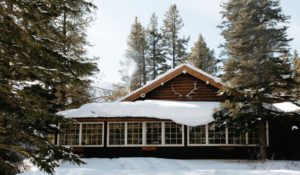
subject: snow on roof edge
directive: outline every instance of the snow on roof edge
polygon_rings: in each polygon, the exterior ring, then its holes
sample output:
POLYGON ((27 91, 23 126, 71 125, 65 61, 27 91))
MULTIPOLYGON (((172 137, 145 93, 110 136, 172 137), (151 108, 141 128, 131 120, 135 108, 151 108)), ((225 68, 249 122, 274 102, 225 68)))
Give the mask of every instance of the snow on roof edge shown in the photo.
POLYGON ((220 102, 182 102, 162 100, 143 100, 145 101, 125 102, 117 102, 119 101, 108 103, 91 103, 83 105, 80 108, 62 111, 61 111, 56 114, 65 116, 67 118, 80 118, 103 117, 120 117, 118 118, 127 117, 148 117, 160 119, 166 119, 171 120, 177 123, 192 126, 202 125, 214 121, 213 114, 215 108, 219 107, 220 102))
POLYGON ((201 69, 197 68, 194 66, 190 64, 188 64, 184 63, 186 64, 182 64, 174 68, 170 69, 164 73, 155 78, 155 79, 148 82, 146 84, 139 88, 133 91, 117 100, 117 101, 121 101, 125 99, 134 94, 150 85, 155 82, 158 81, 167 75, 185 66, 186 66, 191 69, 192 69, 197 72, 204 75, 205 76, 211 79, 217 83, 223 84, 220 78, 212 75, 206 72, 201 69))

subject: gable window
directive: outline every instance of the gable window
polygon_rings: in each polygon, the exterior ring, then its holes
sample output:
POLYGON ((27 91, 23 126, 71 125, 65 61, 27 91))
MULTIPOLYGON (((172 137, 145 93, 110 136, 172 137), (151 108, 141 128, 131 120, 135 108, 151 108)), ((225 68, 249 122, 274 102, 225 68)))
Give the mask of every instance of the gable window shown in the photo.
POLYGON ((189 144, 206 144, 206 125, 200 125, 202 126, 189 127, 189 144))
POLYGON ((108 134, 109 132, 108 143, 110 145, 125 145, 125 123, 108 123, 108 134))
POLYGON ((82 123, 82 132, 81 145, 103 145, 103 123, 82 123))
POLYGON ((226 144, 226 129, 221 127, 219 127, 219 123, 215 122, 208 124, 208 140, 209 144, 226 144))
POLYGON ((60 131, 61 133, 59 135, 59 144, 61 145, 65 145, 74 146, 79 145, 79 140, 80 128, 80 124, 76 124, 78 123, 74 124, 66 124, 60 125, 60 131))
POLYGON ((149 123, 146 123, 146 144, 149 145, 157 145, 162 144, 162 126, 161 122, 153 122, 149 123))
POLYGON ((143 123, 127 123, 127 144, 130 145, 142 145, 143 143, 143 123))
POLYGON ((183 126, 182 124, 178 124, 173 122, 165 122, 165 128, 164 126, 165 132, 165 144, 172 145, 179 145, 183 144, 183 126))

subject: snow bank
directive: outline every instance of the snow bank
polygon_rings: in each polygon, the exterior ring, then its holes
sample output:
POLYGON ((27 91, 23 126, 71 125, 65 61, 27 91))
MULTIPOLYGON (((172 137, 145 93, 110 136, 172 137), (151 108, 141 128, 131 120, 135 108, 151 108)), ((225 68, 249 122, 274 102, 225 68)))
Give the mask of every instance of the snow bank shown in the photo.
POLYGON ((144 100, 146 101, 126 102, 118 102, 120 101, 109 103, 92 103, 86 104, 77 109, 73 109, 59 112, 58 114, 67 117, 71 118, 98 117, 152 117, 160 119, 169 119, 177 123, 192 126, 201 125, 206 124, 213 121, 213 115, 214 109, 218 107, 220 103, 218 102, 183 102, 173 101, 151 100, 144 100))
MULTIPOLYGON (((100 158, 92 158, 90 159, 83 159, 87 164, 81 166, 77 166, 67 163, 61 164, 61 167, 57 168, 55 175, 256 175, 260 174, 269 175, 300 175, 300 161, 268 161, 264 163, 254 161, 238 160, 181 160, 171 159, 149 158, 120 158, 116 159, 100 158)), ((41 172, 35 167, 31 167, 30 171, 21 175, 47 175, 41 172)))

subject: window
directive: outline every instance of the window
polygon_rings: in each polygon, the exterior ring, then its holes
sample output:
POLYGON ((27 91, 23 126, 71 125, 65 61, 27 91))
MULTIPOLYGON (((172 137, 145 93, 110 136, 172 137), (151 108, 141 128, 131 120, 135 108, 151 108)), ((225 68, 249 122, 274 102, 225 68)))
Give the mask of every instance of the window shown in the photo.
POLYGON ((162 126, 161 122, 153 122, 149 123, 146 123, 146 144, 149 145, 155 145, 162 144, 162 126))
POLYGON ((127 144, 130 145, 142 145, 143 143, 143 124, 141 123, 127 123, 127 144))
POLYGON ((228 127, 228 144, 246 144, 246 133, 244 132, 239 131, 240 127, 241 129, 241 125, 240 123, 233 126, 228 127))
POLYGON ((248 134, 248 144, 258 144, 259 143, 258 139, 258 135, 256 131, 252 129, 251 129, 247 132, 248 134))
POLYGON ((59 144, 62 145, 79 145, 79 135, 80 125, 78 124, 66 124, 64 125, 60 125, 60 132, 61 132, 59 136, 59 144))
POLYGON ((189 144, 206 144, 206 125, 202 125, 202 126, 189 127, 189 144))
POLYGON ((125 145, 125 123, 110 123, 108 124, 109 132, 109 139, 108 144, 111 145, 125 145))
POLYGON ((82 136, 81 145, 103 145, 103 141, 102 143, 103 137, 103 125, 102 123, 98 123, 88 124, 83 123, 82 126, 82 136))
POLYGON ((175 122, 165 122, 165 144, 183 144, 183 125, 174 123, 175 122))
POLYGON ((219 123, 213 122, 215 123, 212 123, 208 124, 208 131, 209 129, 208 136, 209 144, 226 144, 226 132, 225 128, 223 128, 219 127, 219 123))

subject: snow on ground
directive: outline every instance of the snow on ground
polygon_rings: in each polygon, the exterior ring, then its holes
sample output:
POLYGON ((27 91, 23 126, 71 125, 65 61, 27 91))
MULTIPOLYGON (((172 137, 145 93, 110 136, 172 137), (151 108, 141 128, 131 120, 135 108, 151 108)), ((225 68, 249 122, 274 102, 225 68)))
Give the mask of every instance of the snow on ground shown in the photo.
MULTIPOLYGON (((81 166, 77 166, 66 163, 62 164, 61 167, 57 168, 55 175, 256 175, 260 174, 267 175, 300 175, 300 161, 268 161, 264 163, 255 161, 239 160, 182 160, 172 159, 150 158, 118 158, 114 159, 102 158, 91 158, 89 159, 83 159, 87 164, 81 166)), ((29 171, 21 175, 47 175, 37 170, 34 166, 29 171)))

